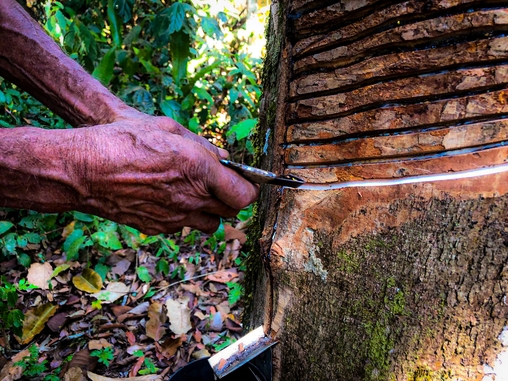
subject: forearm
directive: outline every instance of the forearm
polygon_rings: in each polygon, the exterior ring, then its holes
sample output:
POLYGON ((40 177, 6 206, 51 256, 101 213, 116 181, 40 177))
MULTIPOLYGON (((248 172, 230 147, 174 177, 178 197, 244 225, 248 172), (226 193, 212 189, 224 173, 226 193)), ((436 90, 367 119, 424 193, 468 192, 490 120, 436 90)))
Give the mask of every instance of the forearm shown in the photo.
POLYGON ((117 119, 119 115, 132 110, 90 75, 77 63, 65 54, 60 48, 28 14, 13 0, 0 0, 0 75, 6 78, 28 92, 74 126, 102 124, 111 122, 117 119))
POLYGON ((32 209, 43 212, 58 212, 76 209, 80 193, 78 189, 80 182, 76 180, 77 169, 74 164, 69 158, 79 147, 71 130, 47 130, 29 127, 20 127, 12 129, 0 129, 0 207, 6 207, 32 209))

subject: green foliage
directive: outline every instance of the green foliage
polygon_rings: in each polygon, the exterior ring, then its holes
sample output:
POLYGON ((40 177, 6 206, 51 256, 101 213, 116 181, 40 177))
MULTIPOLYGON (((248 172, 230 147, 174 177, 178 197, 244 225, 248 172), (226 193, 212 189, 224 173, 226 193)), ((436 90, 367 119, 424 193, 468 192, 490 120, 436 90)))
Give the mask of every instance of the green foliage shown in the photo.
POLYGON ((149 283, 152 279, 152 278, 147 268, 142 266, 139 266, 136 268, 136 272, 140 280, 144 282, 149 283))
POLYGON ((29 356, 25 356, 21 361, 15 363, 16 366, 20 366, 23 370, 23 375, 27 377, 35 377, 46 371, 47 369, 48 360, 39 361, 39 352, 38 347, 34 344, 27 348, 29 352, 29 356))
POLYGON ((229 304, 232 306, 238 302, 242 296, 244 291, 243 287, 241 284, 233 282, 228 282, 225 284, 229 287, 228 300, 229 304))
POLYGON ((143 364, 144 368, 139 371, 138 373, 142 375, 155 374, 156 374, 159 369, 159 368, 156 367, 153 361, 149 358, 145 358, 143 362, 143 364))
POLYGON ((22 332, 22 328, 24 317, 23 312, 16 308, 18 297, 18 290, 23 291, 36 287, 29 285, 23 280, 18 287, 8 282, 3 275, 0 278, 0 318, 3 330, 10 329, 16 335, 20 336, 22 332))
MULTIPOLYGON (((244 9, 236 9, 233 1, 220 2, 136 2, 132 0, 73 0, 66 2, 35 0, 33 9, 49 35, 75 60, 128 104, 146 113, 171 117, 192 131, 229 150, 234 160, 250 162, 252 155, 251 133, 257 121, 258 113, 257 105, 261 92, 259 77, 261 62, 261 48, 255 49, 256 42, 264 32, 263 27, 257 31, 247 29, 244 9)), ((178 264, 179 248, 174 241, 162 235, 149 237, 132 228, 79 212, 65 213, 58 215, 0 209, 0 260, 15 256, 19 263, 27 267, 31 264, 33 256, 38 256, 40 261, 44 260, 45 248, 50 243, 60 242, 57 248, 70 260, 79 260, 94 247, 104 256, 94 268, 104 278, 106 270, 104 257, 114 250, 129 248, 136 250, 150 244, 160 258, 155 270, 167 276, 184 278, 185 268, 178 264)), ((71 128, 68 124, 36 100, 11 83, 0 77, 0 128, 27 125, 46 128, 71 128)), ((212 236, 205 243, 197 242, 198 232, 192 232, 185 239, 186 243, 201 244, 220 253, 225 249, 222 230, 212 236)), ((248 209, 237 216, 242 220, 249 219, 252 209, 248 209)), ((141 280, 148 281, 149 274, 140 269, 138 275, 141 280)), ((188 261, 198 263, 201 257, 193 256, 188 261)))
POLYGON ((89 354, 98 358, 98 362, 102 363, 103 364, 107 367, 109 366, 111 362, 114 358, 114 351, 112 347, 106 347, 99 350, 94 350, 89 354))

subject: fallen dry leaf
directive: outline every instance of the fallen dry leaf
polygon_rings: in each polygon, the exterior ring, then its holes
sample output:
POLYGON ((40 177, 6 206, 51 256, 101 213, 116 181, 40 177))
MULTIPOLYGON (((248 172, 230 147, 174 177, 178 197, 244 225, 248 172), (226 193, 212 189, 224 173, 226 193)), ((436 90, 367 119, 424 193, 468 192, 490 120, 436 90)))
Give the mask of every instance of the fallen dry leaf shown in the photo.
POLYGON ((74 220, 66 226, 64 228, 62 232, 62 236, 63 238, 67 238, 74 230, 74 225, 75 227, 76 220, 74 220))
POLYGON ((240 240, 239 241, 242 245, 246 243, 247 239, 247 237, 245 233, 235 228, 230 225, 225 224, 224 227, 225 240, 228 241, 236 239, 240 240))
POLYGON ((87 374, 89 378, 93 381, 162 381, 162 377, 158 375, 150 375, 133 377, 123 378, 111 378, 98 375, 89 371, 88 370, 87 374))
POLYGON ((111 268, 111 272, 116 275, 121 276, 125 274, 129 268, 132 262, 126 259, 121 259, 115 266, 111 268))
POLYGON ((164 341, 161 345, 156 344, 156 347, 161 354, 166 358, 169 359, 175 355, 178 349, 182 344, 184 341, 184 337, 186 337, 181 335, 174 338, 169 338, 164 341))
POLYGON ((65 374, 64 377, 64 381, 86 381, 86 379, 81 368, 77 367, 72 367, 74 368, 70 368, 65 374))
POLYGON ((166 322, 167 318, 161 303, 155 302, 149 306, 148 311, 148 316, 149 320, 146 324, 146 335, 156 341, 160 340, 164 335, 166 333, 166 329, 162 325, 166 322))
POLYGON ((109 303, 113 302, 127 294, 130 290, 130 287, 121 282, 112 282, 108 284, 105 290, 102 290, 92 295, 92 296, 96 298, 104 303, 109 303))
POLYGON ((41 332, 49 318, 54 315, 58 307, 50 303, 46 303, 33 309, 31 309, 26 312, 24 322, 23 320, 22 336, 21 338, 17 337, 16 338, 20 344, 26 344, 32 340, 34 336, 41 332))
POLYGON ((97 293, 102 289, 103 285, 102 279, 99 274, 90 268, 87 268, 83 270, 82 274, 77 276, 73 277, 72 281, 75 287, 82 291, 89 293, 97 293))
POLYGON ((203 291, 199 285, 195 284, 181 284, 182 289, 183 289, 192 293, 196 295, 197 296, 208 296, 209 294, 209 292, 203 291))
POLYGON ((170 327, 171 331, 178 335, 179 334, 183 334, 188 332, 192 327, 190 320, 190 309, 188 308, 188 304, 189 298, 182 298, 177 300, 169 299, 166 302, 167 313, 170 323, 170 327))
POLYGON ((237 272, 233 270, 223 270, 207 275, 207 279, 213 281, 221 283, 226 283, 239 276, 237 272))
POLYGON ((30 353, 27 348, 12 357, 11 361, 4 365, 0 373, 0 381, 11 381, 19 379, 22 375, 23 371, 23 368, 19 366, 16 366, 13 364, 22 360, 26 357, 30 357, 30 353))
POLYGON ((45 262, 44 264, 40 263, 33 263, 28 270, 27 281, 32 284, 46 291, 49 287, 49 281, 51 280, 53 269, 49 262, 45 262))
POLYGON ((112 347, 112 344, 107 341, 106 339, 102 338, 98 340, 92 340, 88 342, 88 346, 89 350, 100 350, 107 347, 112 347))
POLYGON ((129 372, 129 376, 131 377, 135 377, 141 368, 145 359, 145 356, 141 356, 136 362, 129 372))
POLYGON ((60 312, 49 319, 47 326, 54 332, 59 332, 64 324, 66 323, 68 315, 66 312, 60 312))

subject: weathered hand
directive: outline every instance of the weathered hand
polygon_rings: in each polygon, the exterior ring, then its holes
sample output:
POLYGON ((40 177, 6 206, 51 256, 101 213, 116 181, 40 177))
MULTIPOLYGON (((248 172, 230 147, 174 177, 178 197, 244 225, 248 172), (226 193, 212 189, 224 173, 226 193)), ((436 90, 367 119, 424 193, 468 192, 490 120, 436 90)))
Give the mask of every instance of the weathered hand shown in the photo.
POLYGON ((135 227, 148 234, 179 231, 185 225, 206 232, 215 232, 220 222, 220 217, 233 217, 244 207, 253 202, 258 194, 258 188, 234 172, 220 164, 218 155, 225 157, 226 151, 217 149, 205 139, 193 134, 169 118, 155 117, 140 114, 109 124, 74 130, 83 148, 78 155, 78 174, 80 209, 119 222, 135 227))

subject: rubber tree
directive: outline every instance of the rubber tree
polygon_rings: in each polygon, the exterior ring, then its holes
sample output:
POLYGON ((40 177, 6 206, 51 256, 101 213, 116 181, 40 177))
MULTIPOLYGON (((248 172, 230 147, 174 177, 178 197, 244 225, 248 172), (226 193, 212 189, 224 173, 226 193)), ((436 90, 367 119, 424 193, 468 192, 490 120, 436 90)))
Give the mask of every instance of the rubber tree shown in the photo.
POLYGON ((275 172, 291 173, 306 180, 306 189, 263 187, 252 235, 257 238, 252 257, 259 261, 257 272, 251 272, 251 325, 264 324, 266 331, 280 342, 274 349, 274 380, 506 380, 508 376, 508 176, 508 118, 508 3, 500 1, 448 0, 409 1, 347 0, 341 1, 283 0, 273 3, 268 38, 261 120, 257 138, 257 165, 275 172), (495 173, 474 177, 470 171, 492 167, 495 173), (428 180, 437 173, 439 180, 403 184, 400 179, 428 180), (365 186, 379 178, 390 186, 365 186), (341 188, 339 183, 361 181, 356 186, 341 188), (443 174, 462 178, 443 180, 443 174))

